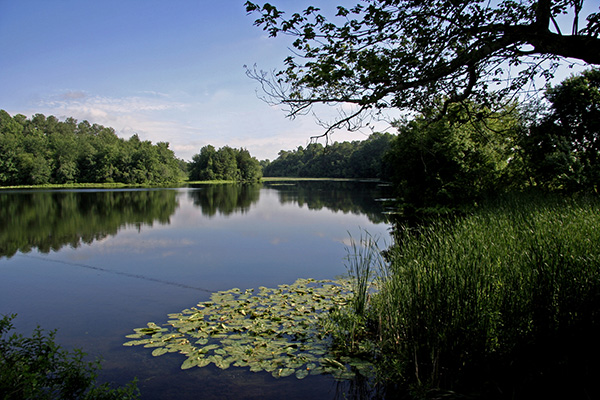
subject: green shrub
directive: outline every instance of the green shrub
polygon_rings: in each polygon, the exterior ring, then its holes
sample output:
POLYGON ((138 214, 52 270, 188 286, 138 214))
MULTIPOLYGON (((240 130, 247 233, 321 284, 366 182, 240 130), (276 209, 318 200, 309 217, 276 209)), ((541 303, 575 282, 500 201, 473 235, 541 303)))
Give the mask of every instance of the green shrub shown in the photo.
POLYGON ((139 398, 139 394, 135 381, 123 387, 113 389, 107 384, 97 385, 96 381, 99 362, 88 362, 84 361, 85 354, 79 350, 68 352, 55 343, 55 331, 46 333, 39 327, 35 329, 31 337, 25 337, 20 334, 8 334, 13 328, 12 322, 16 315, 2 317, 0 321, 0 399, 76 399, 119 400, 139 398))

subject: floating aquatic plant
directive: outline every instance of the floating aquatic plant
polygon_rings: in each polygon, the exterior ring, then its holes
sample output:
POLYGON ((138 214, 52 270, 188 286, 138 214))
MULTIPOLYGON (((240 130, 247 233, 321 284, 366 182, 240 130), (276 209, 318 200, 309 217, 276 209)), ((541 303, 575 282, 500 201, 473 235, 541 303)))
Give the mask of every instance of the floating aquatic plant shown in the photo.
POLYGON ((367 377, 373 369, 372 364, 364 360, 347 357, 336 357, 331 351, 331 338, 327 328, 329 313, 347 305, 352 299, 351 283, 346 280, 326 280, 300 279, 290 285, 281 285, 276 288, 261 287, 257 290, 251 289, 243 291, 237 288, 214 293, 210 300, 176 314, 169 314, 170 321, 163 327, 151 322, 146 327, 134 329, 136 333, 126 336, 131 339, 124 346, 142 345, 147 348, 155 348, 151 353, 155 356, 178 352, 187 357, 180 368, 205 367, 212 363, 218 368, 226 369, 232 366, 247 367, 253 372, 267 371, 277 378, 294 375, 299 380, 311 375, 328 373, 341 380, 354 378, 356 372, 367 377))

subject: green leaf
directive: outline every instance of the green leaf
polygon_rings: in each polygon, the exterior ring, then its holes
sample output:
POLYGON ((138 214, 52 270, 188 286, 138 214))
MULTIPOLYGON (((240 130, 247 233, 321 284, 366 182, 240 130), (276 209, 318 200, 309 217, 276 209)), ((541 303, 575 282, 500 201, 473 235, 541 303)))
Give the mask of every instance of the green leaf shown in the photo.
POLYGON ((159 356, 164 354, 168 352, 167 348, 163 347, 159 347, 161 348, 156 348, 152 353, 153 356, 159 356))
POLYGON ((308 369, 304 368, 305 369, 300 369, 296 370, 295 374, 297 379, 303 379, 308 376, 310 372, 308 369))
POLYGON ((200 359, 196 356, 193 357, 190 357, 185 360, 181 366, 181 368, 182 370, 189 369, 199 364, 196 362, 200 359))

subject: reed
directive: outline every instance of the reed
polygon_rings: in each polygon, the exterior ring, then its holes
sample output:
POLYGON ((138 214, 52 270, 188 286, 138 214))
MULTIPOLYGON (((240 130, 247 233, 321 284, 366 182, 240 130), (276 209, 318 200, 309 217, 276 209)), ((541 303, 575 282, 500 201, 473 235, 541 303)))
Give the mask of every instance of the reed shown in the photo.
MULTIPOLYGON (((527 379, 553 366, 581 369, 581 361, 599 349, 596 338, 600 331, 600 202, 596 199, 564 199, 528 196, 506 199, 488 205, 464 217, 440 219, 415 230, 399 230, 396 244, 386 251, 389 264, 379 267, 381 286, 363 311, 360 304, 354 306, 355 312, 362 312, 371 325, 377 325, 377 333, 371 338, 379 344, 379 365, 394 369, 386 371, 388 377, 393 375, 422 388, 464 389, 474 382, 499 387, 512 380, 527 379)), ((366 263, 371 258, 362 254, 358 259, 366 263)))

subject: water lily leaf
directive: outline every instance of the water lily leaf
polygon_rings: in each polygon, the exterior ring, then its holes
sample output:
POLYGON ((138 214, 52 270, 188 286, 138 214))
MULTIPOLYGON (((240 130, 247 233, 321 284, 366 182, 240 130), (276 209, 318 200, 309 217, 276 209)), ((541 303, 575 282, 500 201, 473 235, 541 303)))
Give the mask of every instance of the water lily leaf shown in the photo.
POLYGON ((225 349, 219 348, 214 351, 215 354, 218 354, 222 356, 226 355, 228 353, 224 350, 225 349))
POLYGON ((190 357, 186 359, 180 367, 182 370, 189 369, 198 365, 198 363, 201 359, 199 357, 195 356, 194 357, 190 357))
POLYGON ((123 343, 123 346, 134 346, 142 344, 143 343, 138 343, 141 341, 139 340, 134 340, 130 341, 123 343))
POLYGON ((310 371, 307 369, 297 369, 295 373, 296 378, 301 379, 303 379, 309 375, 310 371))
POLYGON ((354 378, 356 376, 354 372, 345 370, 338 370, 333 373, 334 378, 341 381, 346 380, 350 380, 354 378))
POLYGON ((143 339, 126 342, 124 345, 126 346, 139 345, 144 345, 151 342, 152 340, 148 338, 149 339, 143 339))
POLYGON ((155 342, 151 342, 145 345, 144 344, 144 348, 153 348, 164 347, 165 345, 165 343, 161 341, 153 341, 155 342))
POLYGON ((331 367, 339 369, 345 369, 345 367, 343 364, 336 360, 331 358, 324 358, 321 360, 321 364, 325 367, 331 367))
POLYGON ((281 369, 277 369, 272 372, 272 376, 276 378, 285 377, 289 376, 295 373, 295 370, 290 368, 279 368, 281 369))
POLYGON ((218 349, 219 347, 219 345, 213 344, 198 349, 200 353, 206 353, 210 351, 211 350, 218 349))
POLYGON ((219 368, 224 370, 225 369, 229 368, 231 364, 234 360, 233 360, 230 358, 225 359, 221 358, 215 358, 213 361, 215 365, 219 368))
POLYGON ((144 334, 142 333, 138 333, 134 334, 126 335, 126 338, 137 339, 141 338, 147 335, 144 334))
POLYGON ((152 353, 153 356, 159 356, 164 354, 168 352, 168 350, 166 348, 162 347, 158 348, 156 348, 152 353))
POLYGON ((168 315, 171 331, 152 322, 147 327, 134 329, 134 334, 127 337, 132 340, 123 344, 128 346, 139 345, 154 348, 153 355, 161 355, 167 352, 178 352, 189 356, 182 365, 183 369, 214 363, 218 368, 225 369, 231 366, 247 367, 252 371, 266 371, 278 377, 294 375, 299 379, 318 373, 335 373, 341 380, 351 375, 343 363, 347 363, 358 372, 371 370, 371 364, 351 359, 337 360, 327 354, 331 341, 324 324, 331 310, 351 300, 351 285, 344 281, 316 281, 312 279, 300 279, 291 285, 281 285, 275 289, 260 287, 257 292, 252 289, 243 291, 238 288, 216 293, 211 296, 211 301, 200 303, 195 307, 168 315))

